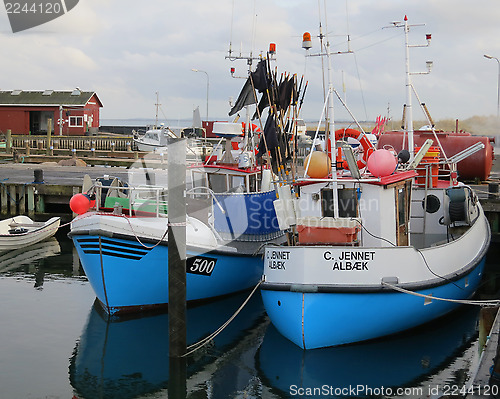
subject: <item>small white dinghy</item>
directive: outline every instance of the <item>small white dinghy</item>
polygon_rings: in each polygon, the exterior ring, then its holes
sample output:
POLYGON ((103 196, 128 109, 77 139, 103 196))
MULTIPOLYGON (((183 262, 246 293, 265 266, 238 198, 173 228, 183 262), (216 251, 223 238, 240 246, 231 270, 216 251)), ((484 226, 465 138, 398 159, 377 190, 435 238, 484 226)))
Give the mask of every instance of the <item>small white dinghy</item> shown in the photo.
POLYGON ((60 223, 60 217, 54 217, 45 222, 36 222, 27 216, 21 215, 0 221, 0 252, 10 250, 22 248, 39 242, 53 236, 58 230, 60 223))

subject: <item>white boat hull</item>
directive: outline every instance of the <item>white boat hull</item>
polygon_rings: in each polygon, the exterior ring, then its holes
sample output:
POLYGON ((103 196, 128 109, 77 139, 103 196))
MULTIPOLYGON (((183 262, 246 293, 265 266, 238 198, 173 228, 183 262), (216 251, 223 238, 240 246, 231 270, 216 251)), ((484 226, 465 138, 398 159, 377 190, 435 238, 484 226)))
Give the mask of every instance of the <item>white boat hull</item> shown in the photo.
POLYGON ((0 252, 5 251, 23 248, 39 242, 51 237, 57 232, 60 224, 60 217, 54 217, 43 223, 35 222, 27 216, 21 215, 0 221, 0 252))
POLYGON ((265 308, 272 322, 283 335, 302 348, 307 349, 340 345, 372 339, 388 335, 414 327, 441 316, 457 307, 457 303, 425 298, 414 294, 419 294, 455 300, 467 299, 474 294, 480 282, 484 265, 484 259, 489 243, 490 234, 488 222, 481 210, 480 216, 468 232, 454 241, 420 250, 410 246, 403 247, 383 248, 317 246, 304 246, 276 248, 266 248, 262 294, 265 308), (385 282, 414 293, 398 292, 385 282))

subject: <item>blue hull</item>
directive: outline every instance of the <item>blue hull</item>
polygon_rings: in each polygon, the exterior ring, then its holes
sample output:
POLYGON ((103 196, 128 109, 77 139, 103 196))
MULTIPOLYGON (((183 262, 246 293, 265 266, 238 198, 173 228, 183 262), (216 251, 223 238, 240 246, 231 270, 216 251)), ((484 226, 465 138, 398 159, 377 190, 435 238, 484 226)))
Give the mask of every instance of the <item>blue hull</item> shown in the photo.
MULTIPOLYGON (((264 283, 261 292, 265 308, 273 324, 281 334, 300 347, 307 349, 334 346, 369 340, 389 335, 412 328, 444 315, 457 307, 456 303, 434 300, 429 303, 424 298, 404 293, 383 291, 377 292, 342 292, 320 293, 267 290, 264 283)), ((436 287, 414 291, 421 294, 450 299, 467 299, 474 294, 480 283, 485 261, 484 257, 470 272, 459 279, 436 287)))
MULTIPOLYGON (((94 306, 91 310, 87 322, 74 350, 69 369, 70 383, 76 391, 75 398, 93 398, 126 399, 152 397, 162 397, 157 392, 168 388, 169 372, 169 364, 168 313, 161 312, 138 317, 108 318, 94 306)), ((242 390, 246 388, 246 368, 235 368, 232 362, 221 363, 215 353, 223 353, 233 350, 246 336, 248 331, 261 325, 263 321, 263 310, 260 298, 255 294, 232 323, 212 340, 209 351, 203 350, 196 352, 196 361, 188 361, 187 372, 188 377, 202 370, 207 366, 217 368, 217 373, 210 377, 213 383, 210 387, 215 397, 220 390, 224 393, 242 390), (243 377, 218 380, 217 376, 228 375, 238 377, 241 372, 243 377)), ((247 297, 247 292, 189 308, 186 313, 187 344, 191 345, 213 333, 235 313, 247 297)))
MULTIPOLYGON (((131 240, 102 237, 95 235, 74 235, 72 238, 87 277, 97 297, 108 313, 113 314, 164 306, 168 304, 168 245, 159 245, 151 249, 143 247, 135 240, 131 240)), ((186 263, 186 301, 195 301, 218 297, 247 289, 256 285, 260 279, 263 271, 263 262, 261 257, 240 256, 233 254, 211 252, 200 255, 192 253, 188 249, 188 259, 186 263)))

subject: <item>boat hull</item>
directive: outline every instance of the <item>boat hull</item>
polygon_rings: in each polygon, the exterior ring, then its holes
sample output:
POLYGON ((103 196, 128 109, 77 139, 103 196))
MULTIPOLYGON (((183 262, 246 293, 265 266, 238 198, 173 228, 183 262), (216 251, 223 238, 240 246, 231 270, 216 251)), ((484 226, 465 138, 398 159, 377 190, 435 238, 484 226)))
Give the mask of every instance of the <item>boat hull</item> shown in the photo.
POLYGON ((483 211, 479 207, 479 216, 463 235, 452 240, 430 246, 421 250, 411 246, 377 247, 320 246, 266 247, 264 263, 264 279, 261 289, 264 306, 272 322, 280 333, 299 346, 306 349, 334 346, 369 340, 397 333, 431 321, 457 308, 461 301, 472 297, 480 284, 491 235, 489 225, 483 211))
MULTIPOLYGON (((71 235, 87 277, 98 299, 109 314, 132 312, 168 305, 168 247, 165 243, 155 246, 151 244, 143 246, 134 238, 117 238, 98 235, 71 235)), ((215 251, 206 252, 201 255, 197 252, 188 248, 186 266, 186 301, 198 301, 218 297, 244 290, 256 285, 262 276, 263 264, 261 256, 240 256, 236 253, 230 253, 215 251)))
MULTIPOLYGON (((457 303, 437 300, 430 300, 423 297, 394 291, 373 292, 360 290, 351 292, 301 292, 270 290, 264 288, 261 292, 265 308, 274 325, 281 334, 300 347, 307 349, 335 346, 374 339, 416 327, 446 314, 459 306, 457 303)), ((471 271, 458 280, 430 288, 412 291, 417 294, 457 300, 466 299, 473 295, 480 283, 485 261, 484 256, 471 271)))
POLYGON ((22 248, 32 245, 45 240, 55 235, 59 228, 60 224, 60 217, 54 217, 42 224, 34 222, 28 217, 22 215, 7 219, 2 221, 0 240, 0 252, 22 248), (7 231, 13 222, 22 229, 19 233, 9 234, 7 231))

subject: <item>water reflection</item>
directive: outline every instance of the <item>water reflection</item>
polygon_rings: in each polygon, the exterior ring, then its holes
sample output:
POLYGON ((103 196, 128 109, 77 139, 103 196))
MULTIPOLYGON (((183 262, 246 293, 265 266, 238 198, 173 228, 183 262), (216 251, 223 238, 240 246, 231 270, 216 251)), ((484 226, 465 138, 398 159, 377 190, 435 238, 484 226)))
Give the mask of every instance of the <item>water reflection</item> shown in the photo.
MULTIPOLYGON (((346 393, 348 388, 360 386, 373 389, 383 387, 424 387, 423 394, 427 394, 429 383, 425 381, 447 367, 469 348, 476 339, 479 309, 472 307, 464 307, 457 312, 431 325, 382 340, 340 347, 304 351, 280 335, 271 324, 267 330, 257 356, 256 365, 265 384, 273 388, 280 397, 296 397, 302 390, 322 387, 340 395, 332 395, 327 397, 344 397, 341 393, 346 393)), ((448 384, 455 383, 462 385, 463 381, 447 381, 448 384)), ((359 397, 367 396, 361 390, 359 397)), ((454 375, 461 374, 455 369, 454 375)))
MULTIPOLYGON (((75 394, 79 399, 108 398, 133 398, 167 389, 169 376, 168 321, 168 313, 157 314, 136 318, 108 319, 98 304, 94 304, 89 314, 87 323, 71 358, 70 367, 70 382, 75 390, 75 394)), ((221 356, 234 350, 265 322, 260 295, 254 295, 236 319, 219 335, 212 340, 209 344, 187 360, 188 387, 190 392, 214 390, 218 384, 213 377, 221 373, 225 375, 223 386, 217 388, 225 391, 234 392, 240 389, 239 384, 247 384, 248 378, 245 368, 235 368, 233 364, 221 362, 221 356), (217 362, 216 370, 207 370, 217 362)), ((249 293, 245 293, 187 309, 187 339, 188 345, 198 341, 212 333, 224 323, 240 306, 249 293)))
POLYGON ((61 247, 58 240, 54 237, 52 237, 44 241, 25 247, 14 250, 4 252, 0 252, 0 274, 6 274, 20 269, 24 265, 30 265, 39 260, 59 255, 61 252, 61 247))

